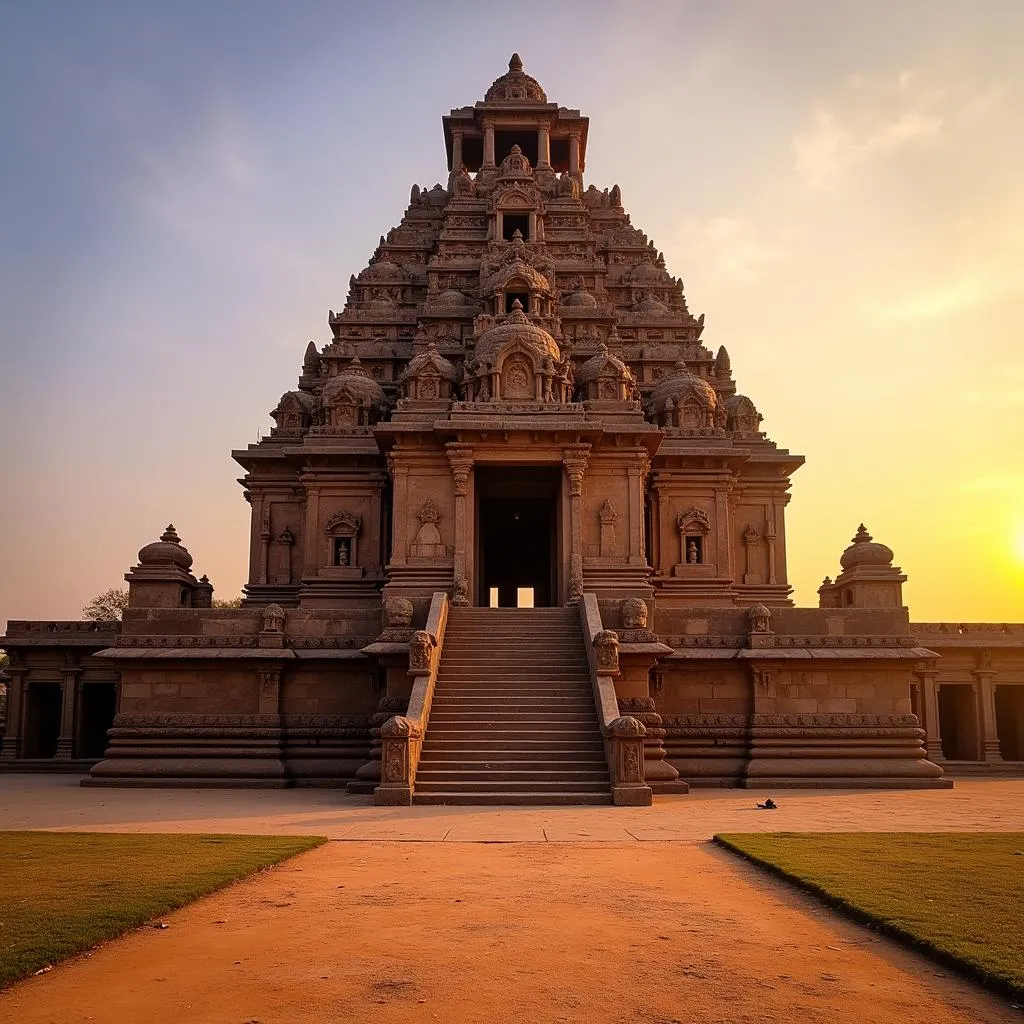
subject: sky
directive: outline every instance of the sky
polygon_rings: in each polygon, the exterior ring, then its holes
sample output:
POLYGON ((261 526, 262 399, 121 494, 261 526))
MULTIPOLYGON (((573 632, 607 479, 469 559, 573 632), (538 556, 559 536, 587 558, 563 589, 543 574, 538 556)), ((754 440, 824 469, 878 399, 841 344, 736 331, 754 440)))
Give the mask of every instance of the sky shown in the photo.
POLYGON ((400 221, 412 185, 446 180, 441 115, 479 99, 516 50, 552 100, 590 116, 586 183, 621 187, 625 207, 684 281, 691 312, 706 314, 705 344, 727 346, 740 390, 753 398, 774 441, 808 459, 794 477, 786 528, 795 601, 807 607, 862 521, 910 577, 903 594, 915 620, 1024 621, 1024 5, 1017 0, 899 0, 732 2, 358 3, 96 0, 87 4, 6 4, 0 27, 0 373, 0 625, 9 618, 76 618, 90 596, 121 583, 138 550, 172 522, 220 598, 237 596, 246 576, 249 512, 230 453, 266 433, 279 395, 294 386, 308 340, 328 341, 327 310, 343 308, 349 276, 365 266, 380 235, 400 221))

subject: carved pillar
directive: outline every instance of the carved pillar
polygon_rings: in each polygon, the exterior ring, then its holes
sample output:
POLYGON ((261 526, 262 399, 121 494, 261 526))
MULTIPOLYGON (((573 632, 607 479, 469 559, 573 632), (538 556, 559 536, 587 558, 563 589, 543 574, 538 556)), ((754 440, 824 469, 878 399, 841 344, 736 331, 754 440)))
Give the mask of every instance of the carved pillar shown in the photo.
POLYGON ((306 515, 306 521, 304 535, 304 576, 315 576, 319 568, 320 560, 320 548, 321 536, 318 528, 319 512, 319 489, 313 488, 307 490, 306 515))
POLYGON ((484 127, 484 138, 483 167, 490 168, 495 168, 495 135, 493 122, 485 122, 484 127))
POLYGON ((656 574, 661 573, 661 502, 662 498, 661 489, 655 484, 650 490, 649 496, 651 525, 650 530, 650 538, 651 550, 647 552, 648 559, 656 574))
POLYGON ((467 502, 473 465, 473 452, 471 447, 465 444, 451 443, 445 446, 454 482, 454 531, 455 535, 454 554, 454 590, 453 605, 466 605, 471 603, 468 597, 471 572, 468 555, 469 547, 469 527, 467 502))
POLYGON ((926 733, 925 746, 928 759, 936 763, 944 761, 942 750, 938 700, 937 668, 930 664, 920 671, 921 687, 921 706, 923 714, 922 726, 926 733))
POLYGON ((629 486, 628 561, 630 565, 644 565, 643 548, 644 521, 643 514, 643 499, 648 462, 645 456, 641 456, 636 463, 628 467, 629 486))
POLYGON ((463 134, 461 130, 453 130, 452 137, 452 170, 457 172, 463 163, 462 142, 463 144, 463 134))
POLYGON ((0 751, 0 760, 15 760, 21 756, 22 734, 22 724, 24 711, 27 668, 14 666, 9 664, 7 671, 11 678, 8 688, 7 703, 7 715, 5 733, 0 751))
POLYGON ((569 165, 569 170, 572 175, 578 175, 580 168, 580 132, 574 131, 570 134, 569 165))
POLYGON ((265 585, 268 581, 269 567, 269 547, 271 539, 271 506, 261 496, 260 503, 261 514, 260 555, 258 582, 265 585))
POLYGON ((281 665, 277 665, 259 669, 260 686, 259 699, 259 715, 275 715, 280 713, 280 697, 281 665))
POLYGON ((768 556, 768 567, 769 577, 768 582, 773 585, 777 583, 776 562, 776 551, 775 547, 776 533, 775 523, 772 519, 765 522, 765 531, 764 535, 767 542, 768 556))
MULTIPOLYGON (((729 487, 721 485, 716 488, 714 497, 715 503, 715 551, 716 575, 720 577, 732 577, 732 538, 730 530, 729 505, 729 487)), ((710 552, 704 552, 704 561, 711 562, 710 552)), ((683 561, 687 561, 684 552, 683 561)))
POLYGON ((538 167, 550 167, 550 139, 549 126, 545 124, 539 127, 538 132, 538 167))
POLYGON ((570 539, 569 548, 569 563, 570 569, 568 603, 577 604, 582 596, 583 578, 583 486, 586 467, 589 459, 590 444, 579 444, 564 448, 562 461, 568 486, 570 539))
POLYGON ((396 565, 404 565, 407 559, 408 545, 407 535, 409 504, 408 492, 409 486, 409 467, 392 456, 388 460, 393 482, 393 526, 391 562, 396 565))
POLYGON ((994 671, 987 668, 974 670, 973 675, 975 679, 977 738, 978 759, 988 762, 1002 762, 996 726, 996 717, 994 693, 994 671))
POLYGON ((75 713, 77 704, 78 682, 82 669, 75 664, 75 656, 68 653, 65 657, 65 666, 63 670, 62 693, 62 707, 61 728, 55 755, 56 759, 71 759, 73 754, 75 731, 75 713))

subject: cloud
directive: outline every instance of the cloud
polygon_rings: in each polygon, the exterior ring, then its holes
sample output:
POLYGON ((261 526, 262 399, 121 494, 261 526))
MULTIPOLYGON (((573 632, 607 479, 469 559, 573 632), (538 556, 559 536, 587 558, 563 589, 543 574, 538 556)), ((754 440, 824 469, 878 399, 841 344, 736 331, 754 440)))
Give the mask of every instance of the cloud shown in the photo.
POLYGON ((942 139, 963 122, 988 116, 1001 102, 1005 91, 1001 86, 987 86, 983 91, 969 90, 962 86, 932 87, 921 81, 914 73, 905 70, 894 79, 878 79, 858 74, 851 76, 838 95, 827 101, 818 101, 812 109, 809 125, 793 137, 794 170, 803 184, 815 191, 835 191, 858 168, 908 149, 916 148, 942 139))
POLYGON ((780 245, 773 245, 762 241, 751 223, 741 218, 720 216, 703 221, 689 221, 683 228, 686 239, 686 249, 696 257, 710 276, 738 281, 756 278, 764 265, 782 257, 785 251, 780 245))

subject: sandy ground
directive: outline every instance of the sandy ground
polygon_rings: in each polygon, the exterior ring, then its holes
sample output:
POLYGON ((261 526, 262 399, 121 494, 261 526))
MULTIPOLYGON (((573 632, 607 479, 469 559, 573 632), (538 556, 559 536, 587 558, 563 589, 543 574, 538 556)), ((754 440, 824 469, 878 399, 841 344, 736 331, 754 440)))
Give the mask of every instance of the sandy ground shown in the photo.
POLYGON ((143 929, 0 994, 0 1019, 25 1024, 148 1024, 282 1024, 332 1022, 565 1022, 650 1024, 722 1022, 1019 1022, 1021 1014, 1003 1002, 829 912, 728 854, 706 844, 503 844, 335 842, 167 917, 167 930, 143 929))
POLYGON ((381 808, 332 790, 175 790, 83 789, 75 776, 0 775, 0 829, 321 834, 336 841, 167 917, 167 930, 146 927, 0 994, 0 1020, 29 1024, 299 1024, 358 1022, 622 1022, 628 1024, 787 1022, 1021 1022, 1012 1005, 850 922, 706 841, 717 830, 1024 831, 1024 780, 958 780, 955 790, 872 792, 783 791, 775 813, 755 810, 762 793, 708 790, 658 799, 653 808, 381 808))
POLYGON ((351 797, 332 789, 253 790, 169 789, 95 789, 79 787, 79 777, 0 773, 0 829, 291 834, 314 834, 350 841, 496 842, 701 842, 723 831, 1024 831, 1024 779, 990 780, 962 779, 953 790, 841 791, 780 791, 772 794, 780 806, 776 812, 757 811, 755 804, 768 793, 742 790, 696 790, 685 796, 659 796, 651 808, 575 807, 549 808, 428 807, 374 808, 371 797, 351 797))

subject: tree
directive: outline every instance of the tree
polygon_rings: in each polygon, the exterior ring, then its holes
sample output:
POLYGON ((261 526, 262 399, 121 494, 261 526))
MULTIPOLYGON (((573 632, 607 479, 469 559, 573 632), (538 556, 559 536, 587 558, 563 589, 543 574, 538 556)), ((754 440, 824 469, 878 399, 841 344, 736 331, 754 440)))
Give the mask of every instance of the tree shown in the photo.
POLYGON ((212 601, 212 607, 216 609, 236 609, 241 607, 243 598, 240 596, 232 599, 217 599, 215 597, 212 601))
POLYGON ((128 590, 124 588, 112 588, 97 595, 83 607, 82 611, 84 616, 88 619, 100 621, 118 621, 122 619, 123 612, 128 605, 128 590))

